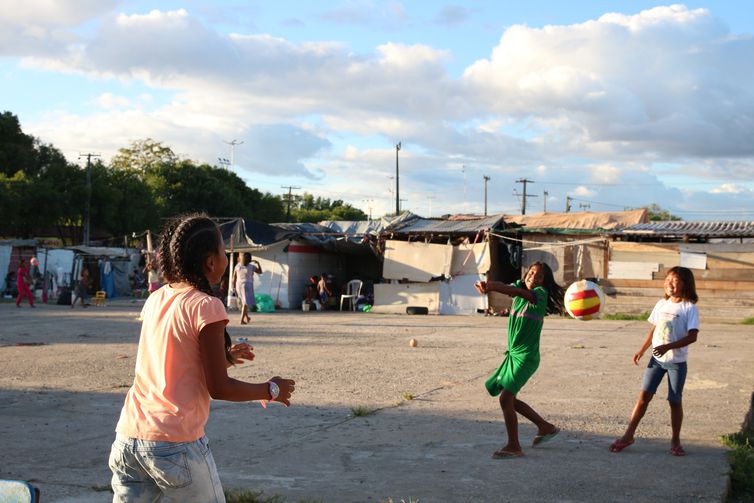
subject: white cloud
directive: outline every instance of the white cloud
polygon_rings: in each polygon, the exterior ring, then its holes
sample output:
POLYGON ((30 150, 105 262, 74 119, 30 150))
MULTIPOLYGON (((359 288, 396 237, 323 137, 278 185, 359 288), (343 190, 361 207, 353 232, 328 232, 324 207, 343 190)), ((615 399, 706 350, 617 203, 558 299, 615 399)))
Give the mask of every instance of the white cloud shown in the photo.
MULTIPOLYGON (((570 146, 605 155, 690 155, 702 157, 754 155, 750 131, 754 129, 754 88, 748 84, 754 74, 754 38, 732 38, 726 27, 703 9, 692 10, 676 5, 647 10, 635 15, 607 14, 596 20, 574 25, 537 28, 515 25, 506 31, 488 59, 475 62, 464 72, 464 81, 477 92, 480 107, 488 106, 501 115, 555 117, 564 114, 586 134, 585 141, 570 146)), ((553 133, 566 139, 574 132, 554 126, 553 133)))
POLYGON ((747 189, 736 184, 726 183, 712 189, 711 192, 714 193, 730 193, 737 194, 746 191, 747 189))
POLYGON ((572 191, 573 195, 583 197, 592 197, 596 195, 597 194, 595 191, 591 190, 584 186, 578 186, 577 188, 572 191))

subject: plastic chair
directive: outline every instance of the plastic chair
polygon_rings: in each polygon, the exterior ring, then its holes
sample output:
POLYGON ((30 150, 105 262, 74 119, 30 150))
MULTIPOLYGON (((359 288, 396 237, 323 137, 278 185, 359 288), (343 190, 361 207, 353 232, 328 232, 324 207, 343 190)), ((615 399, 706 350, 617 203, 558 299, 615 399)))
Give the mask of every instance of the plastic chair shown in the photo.
POLYGON ((40 490, 25 481, 17 480, 0 480, 0 501, 5 502, 5 501, 17 503, 37 503, 39 500, 40 490))
POLYGON ((340 302, 340 311, 343 311, 343 306, 344 300, 348 300, 352 311, 356 311, 356 304, 357 300, 360 295, 360 291, 363 284, 361 280, 356 279, 348 282, 346 286, 346 294, 341 295, 340 302))
POLYGON ((97 291, 95 294, 94 301, 94 305, 98 306, 102 306, 106 305, 106 292, 104 291, 97 291))

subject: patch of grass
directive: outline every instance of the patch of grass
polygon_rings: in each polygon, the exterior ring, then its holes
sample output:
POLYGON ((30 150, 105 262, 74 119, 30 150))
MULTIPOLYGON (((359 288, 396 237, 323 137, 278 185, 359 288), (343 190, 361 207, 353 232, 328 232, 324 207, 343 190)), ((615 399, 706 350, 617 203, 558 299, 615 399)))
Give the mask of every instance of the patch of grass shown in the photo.
POLYGON ((414 399, 415 397, 412 393, 408 392, 404 392, 402 395, 402 399, 406 401, 409 401, 414 399))
POLYGON ((372 415, 374 412, 374 410, 363 406, 356 406, 358 407, 353 407, 350 409, 352 417, 364 417, 372 415))
MULTIPOLYGON (((419 499, 414 499, 411 497, 409 497, 408 500, 401 498, 400 503, 419 503, 419 499)), ((379 503, 398 503, 390 497, 385 500, 381 500, 381 502, 379 503)))
POLYGON ((741 321, 741 324, 748 325, 754 325, 754 317, 750 317, 752 318, 746 318, 741 321))
POLYGON ((731 467, 730 477, 731 479, 731 489, 726 500, 727 503, 734 503, 748 501, 754 501, 754 434, 750 433, 739 432, 732 434, 721 436, 721 443, 732 450, 728 454, 731 467))
POLYGON ((646 321, 649 317, 651 311, 647 311, 638 314, 622 313, 617 313, 607 314, 601 315, 601 318, 607 320, 633 320, 646 321))
POLYGON ((262 491, 257 491, 242 489, 224 489, 225 498, 227 503, 285 503, 283 497, 279 495, 263 496, 264 492, 262 491))

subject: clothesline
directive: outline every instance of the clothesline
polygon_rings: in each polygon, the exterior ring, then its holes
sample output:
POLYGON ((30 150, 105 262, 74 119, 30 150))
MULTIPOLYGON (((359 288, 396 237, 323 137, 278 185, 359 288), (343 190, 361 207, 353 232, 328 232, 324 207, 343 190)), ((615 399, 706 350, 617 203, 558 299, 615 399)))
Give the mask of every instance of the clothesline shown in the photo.
POLYGON ((526 251, 533 250, 538 250, 580 245, 600 242, 604 242, 606 238, 599 237, 572 241, 550 242, 543 242, 512 238, 511 237, 491 232, 489 232, 489 236, 494 236, 504 240, 524 244, 542 245, 540 246, 526 248, 526 251))

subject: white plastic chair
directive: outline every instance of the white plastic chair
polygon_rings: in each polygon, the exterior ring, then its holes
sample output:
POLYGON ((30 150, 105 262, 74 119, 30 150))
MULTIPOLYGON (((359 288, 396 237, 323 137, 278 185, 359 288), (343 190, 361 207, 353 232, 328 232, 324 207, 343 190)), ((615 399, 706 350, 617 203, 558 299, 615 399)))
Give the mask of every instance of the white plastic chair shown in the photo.
POLYGON ((360 291, 363 284, 361 280, 356 279, 348 282, 346 286, 346 294, 341 295, 340 302, 340 311, 343 311, 343 306, 344 300, 348 300, 350 303, 351 311, 356 311, 356 306, 357 300, 360 295, 360 291))

